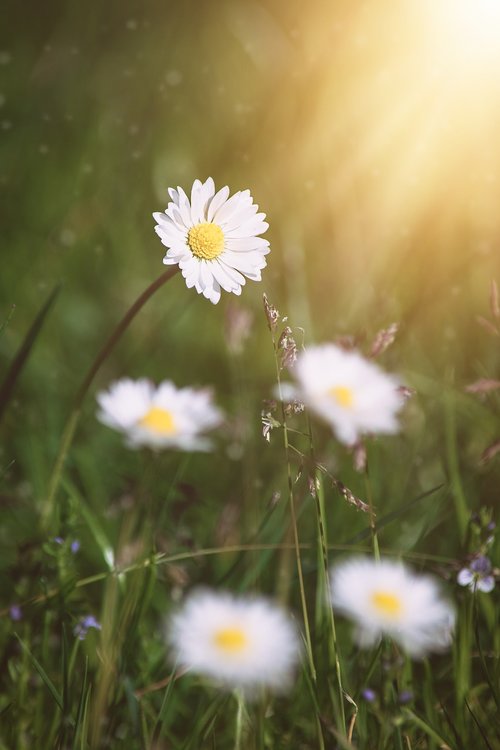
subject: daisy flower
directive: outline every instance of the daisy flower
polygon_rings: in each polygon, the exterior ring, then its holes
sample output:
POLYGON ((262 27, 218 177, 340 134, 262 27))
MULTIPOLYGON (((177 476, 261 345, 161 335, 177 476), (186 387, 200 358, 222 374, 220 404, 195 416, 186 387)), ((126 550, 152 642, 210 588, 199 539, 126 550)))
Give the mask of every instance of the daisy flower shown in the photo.
POLYGON ((172 658, 178 665, 208 677, 230 688, 241 688, 250 691, 260 686, 267 686, 278 691, 286 687, 300 655, 299 640, 293 623, 285 612, 265 599, 236 597, 229 594, 200 590, 189 596, 180 610, 173 615, 169 624, 168 639, 171 649, 172 658))
POLYGON ((168 189, 171 200, 164 212, 155 212, 153 216, 157 223, 154 229, 168 250, 162 262, 167 265, 178 264, 188 288, 195 287, 197 292, 216 304, 221 297, 221 289, 239 295, 247 279, 261 281, 261 271, 266 265, 265 256, 270 250, 268 241, 258 236, 268 229, 264 213, 258 213, 258 206, 254 203, 249 190, 239 191, 230 197, 227 185, 216 193, 213 179, 209 177, 203 184, 199 179, 193 183, 190 199, 181 187, 168 189))
POLYGON ((396 377, 386 374, 375 364, 367 360, 356 351, 347 351, 333 344, 325 344, 310 348, 299 354, 293 370, 299 385, 294 390, 296 396, 318 416, 328 423, 340 441, 347 445, 353 445, 364 433, 395 433, 398 429, 396 414, 403 404, 403 397, 399 390, 400 382, 396 377))
POLYGON ((334 608, 356 622, 356 638, 360 646, 369 647, 376 644, 383 634, 389 636, 403 647, 411 656, 420 657, 431 651, 439 651, 449 646, 454 625, 455 614, 451 605, 442 599, 437 583, 432 578, 415 574, 401 563, 387 560, 375 561, 364 558, 353 558, 335 566, 331 573, 331 601, 334 608))
POLYGON ((188 451, 210 449, 211 443, 201 434, 219 425, 222 420, 222 413, 213 405, 211 393, 208 389, 194 389, 189 387, 178 389, 171 381, 165 381, 156 386, 147 379, 133 380, 125 378, 112 384, 108 390, 97 394, 97 400, 100 407, 98 419, 105 424, 125 434, 130 447, 148 446, 155 449, 172 448, 188 451))

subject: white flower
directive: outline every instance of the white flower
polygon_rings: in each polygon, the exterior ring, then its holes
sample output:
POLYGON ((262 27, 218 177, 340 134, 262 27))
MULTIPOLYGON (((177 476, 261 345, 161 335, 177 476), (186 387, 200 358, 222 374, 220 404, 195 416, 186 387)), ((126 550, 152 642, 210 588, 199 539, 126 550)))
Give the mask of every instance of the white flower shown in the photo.
POLYGON ((385 560, 379 562, 364 558, 353 558, 337 565, 332 569, 331 582, 331 600, 334 608, 355 621, 357 625, 356 636, 358 643, 363 647, 369 647, 377 643, 384 634, 391 637, 413 656, 421 656, 430 651, 439 651, 449 646, 454 626, 455 614, 451 605, 442 598, 436 581, 428 576, 416 575, 401 563, 385 560))
POLYGON ((130 447, 148 446, 155 449, 166 448, 176 448, 188 451, 210 449, 211 443, 201 434, 221 424, 223 414, 213 405, 210 391, 205 389, 182 388, 178 389, 171 381, 165 381, 156 386, 147 379, 133 380, 125 378, 112 384, 108 391, 101 392, 96 396, 100 407, 98 417, 101 422, 124 433, 130 447))
POLYGON ((250 692, 261 685, 277 690, 286 688, 300 655, 299 641, 293 623, 285 612, 265 599, 236 597, 230 594, 199 590, 188 597, 181 608, 171 619, 168 635, 172 658, 178 665, 213 679, 229 688, 243 688, 250 692))
POLYGON ((168 189, 171 199, 164 213, 156 211, 153 215, 157 223, 155 230, 168 250, 163 260, 164 264, 178 264, 189 288, 193 287, 216 305, 221 295, 221 289, 239 295, 247 279, 261 281, 261 271, 266 265, 265 256, 270 250, 268 241, 258 236, 268 229, 264 213, 258 213, 249 190, 239 191, 229 198, 229 187, 224 187, 216 193, 213 179, 209 177, 203 185, 199 180, 194 180, 190 199, 181 187, 168 189))
POLYGON ((300 354, 293 369, 298 382, 295 394, 308 407, 329 424, 340 441, 347 445, 353 445, 364 433, 394 433, 399 429, 395 414, 403 404, 403 397, 398 390, 400 383, 396 377, 386 374, 375 364, 367 360, 356 351, 346 351, 333 344, 325 344, 309 348, 300 354))

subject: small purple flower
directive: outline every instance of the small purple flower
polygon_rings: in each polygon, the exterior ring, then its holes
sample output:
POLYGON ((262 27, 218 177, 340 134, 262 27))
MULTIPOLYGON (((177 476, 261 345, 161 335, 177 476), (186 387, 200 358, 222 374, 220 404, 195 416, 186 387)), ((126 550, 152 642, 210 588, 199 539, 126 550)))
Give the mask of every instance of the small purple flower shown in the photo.
POLYGON ((60 545, 62 545, 64 544, 64 540, 62 537, 58 536, 55 536, 53 540, 54 542, 60 545))
POLYGON ((485 593, 491 592, 495 586, 495 579, 491 572, 492 568, 490 560, 485 555, 477 555, 471 562, 469 566, 460 570, 457 577, 458 584, 462 586, 467 586, 473 591, 479 590, 485 593))
POLYGON ((399 703, 403 705, 408 703, 412 701, 413 699, 413 693, 408 690, 404 690, 399 693, 398 698, 399 703))
POLYGON ((101 626, 93 615, 89 615, 80 619, 80 620, 75 626, 73 631, 75 636, 80 640, 85 640, 88 630, 92 628, 99 630, 101 630, 101 626))
POLYGON ((361 692, 361 696, 365 699, 364 700, 371 703, 375 701, 376 699, 376 693, 372 689, 367 687, 368 688, 364 688, 361 692))
POLYGON ((81 544, 79 540, 75 540, 71 542, 70 549, 73 554, 75 554, 79 551, 81 544))
POLYGON ((22 611, 20 606, 16 604, 15 604, 10 607, 9 612, 10 617, 13 622, 17 622, 21 620, 22 618, 22 611))

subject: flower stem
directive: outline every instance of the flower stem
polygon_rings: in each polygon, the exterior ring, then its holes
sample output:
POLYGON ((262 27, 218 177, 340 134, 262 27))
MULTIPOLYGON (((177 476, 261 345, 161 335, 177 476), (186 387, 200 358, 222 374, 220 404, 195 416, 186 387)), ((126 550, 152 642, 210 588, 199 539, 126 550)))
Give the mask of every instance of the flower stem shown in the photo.
POLYGON ((244 715, 245 704, 243 692, 240 690, 236 690, 235 695, 237 703, 236 719, 235 732, 235 737, 234 750, 241 750, 243 733, 244 715))
POLYGON ((281 403, 282 414, 283 437, 287 468, 287 483, 293 535, 293 539, 296 561, 304 623, 306 648, 309 666, 313 683, 316 684, 316 671, 314 663, 312 645, 303 574, 300 552, 300 547, 293 489, 293 481, 291 472, 290 449, 288 437, 288 430, 286 417, 285 406, 282 395, 282 388, 280 372, 280 366, 277 345, 273 334, 272 336, 273 346, 274 350, 277 382, 279 398, 281 403))
POLYGON ((132 321, 145 304, 155 292, 174 276, 178 269, 176 266, 168 269, 146 288, 128 310, 102 346, 87 372, 78 390, 69 416, 63 432, 58 453, 49 483, 49 487, 42 511, 42 525, 46 527, 52 516, 57 492, 60 482, 66 458, 74 436, 81 412, 81 407, 86 394, 100 368, 108 357, 132 321))
POLYGON ((376 524, 376 517, 373 504, 373 497, 371 481, 369 473, 368 458, 367 460, 364 475, 366 492, 369 508, 370 524, 374 556, 376 561, 380 561, 380 554, 377 531, 376 524))
MULTIPOLYGON (((324 490, 321 476, 317 468, 315 456, 312 426, 308 415, 307 420, 310 444, 311 461, 314 468, 314 495, 318 527, 319 554, 322 564, 322 577, 323 589, 321 593, 322 603, 329 601, 331 592, 328 558, 328 537, 324 497, 324 490)), ((342 674, 337 641, 334 612, 332 606, 328 606, 330 626, 332 635, 333 660, 335 664, 341 731, 346 737, 346 720, 344 704, 344 692, 342 682, 342 674)))

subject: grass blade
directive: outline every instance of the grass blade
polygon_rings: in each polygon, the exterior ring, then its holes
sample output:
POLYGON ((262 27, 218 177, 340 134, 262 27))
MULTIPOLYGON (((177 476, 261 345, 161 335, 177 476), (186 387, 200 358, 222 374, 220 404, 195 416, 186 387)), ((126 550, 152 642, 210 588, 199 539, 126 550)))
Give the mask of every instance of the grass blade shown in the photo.
POLYGON ((59 709, 63 712, 63 699, 59 692, 39 662, 19 636, 14 634, 23 649, 30 659, 33 666, 36 670, 55 701, 59 709))
POLYGON ((53 290, 35 318, 18 351, 8 370, 4 380, 0 388, 0 421, 8 404, 19 376, 40 333, 46 318, 56 299, 62 286, 59 283, 53 290))

